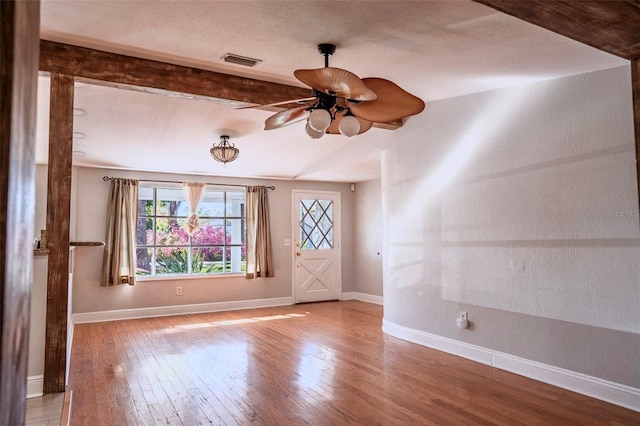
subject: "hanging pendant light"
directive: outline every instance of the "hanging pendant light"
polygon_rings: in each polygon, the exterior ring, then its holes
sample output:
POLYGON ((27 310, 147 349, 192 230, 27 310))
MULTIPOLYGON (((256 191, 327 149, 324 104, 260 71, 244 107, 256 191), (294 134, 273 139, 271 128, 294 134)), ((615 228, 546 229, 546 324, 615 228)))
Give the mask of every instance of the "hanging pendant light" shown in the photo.
POLYGON ((215 142, 213 146, 210 150, 210 153, 214 159, 225 164, 233 161, 238 157, 239 153, 239 149, 235 147, 235 145, 229 142, 229 136, 225 135, 220 136, 220 142, 216 146, 215 142))

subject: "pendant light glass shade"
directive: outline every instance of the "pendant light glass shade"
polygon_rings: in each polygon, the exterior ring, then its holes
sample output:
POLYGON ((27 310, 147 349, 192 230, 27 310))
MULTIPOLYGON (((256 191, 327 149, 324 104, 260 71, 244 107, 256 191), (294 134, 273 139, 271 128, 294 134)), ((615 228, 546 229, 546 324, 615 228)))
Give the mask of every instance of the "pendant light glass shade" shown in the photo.
POLYGON ((239 149, 235 148, 234 144, 228 142, 229 136, 223 135, 219 137, 221 139, 219 144, 214 144, 212 148, 210 149, 210 153, 214 159, 225 164, 229 162, 233 161, 238 157, 239 153, 239 149))
POLYGON ((352 137, 358 134, 360 130, 360 124, 357 118, 348 112, 341 120, 339 124, 339 130, 341 134, 347 137, 352 137))
POLYGON ((324 132, 330 126, 332 119, 331 114, 327 111, 323 109, 319 108, 312 111, 309 116, 308 122, 312 129, 324 132))
POLYGON ((318 139, 322 137, 325 133, 324 131, 318 131, 314 129, 310 126, 309 122, 307 122, 305 128, 305 132, 313 139, 318 139))

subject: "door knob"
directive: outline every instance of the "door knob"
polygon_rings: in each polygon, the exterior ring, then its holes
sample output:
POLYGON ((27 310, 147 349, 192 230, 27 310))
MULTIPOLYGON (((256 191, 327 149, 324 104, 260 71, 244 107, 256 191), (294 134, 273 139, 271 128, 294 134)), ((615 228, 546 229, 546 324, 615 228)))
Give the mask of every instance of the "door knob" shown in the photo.
POLYGON ((296 256, 300 256, 301 254, 300 250, 299 252, 298 250, 296 253, 296 256))

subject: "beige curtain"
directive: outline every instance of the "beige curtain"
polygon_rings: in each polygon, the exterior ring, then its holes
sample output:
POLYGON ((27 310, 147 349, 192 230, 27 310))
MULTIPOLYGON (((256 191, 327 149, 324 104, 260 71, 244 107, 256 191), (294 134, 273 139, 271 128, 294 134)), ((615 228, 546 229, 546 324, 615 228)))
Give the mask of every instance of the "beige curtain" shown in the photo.
POLYGON ((267 188, 264 186, 249 186, 247 189, 247 229, 246 278, 251 279, 259 277, 273 277, 275 274, 272 255, 267 188))
POLYGON ((186 230, 189 234, 193 234, 199 227, 199 221, 198 216, 196 212, 203 195, 205 184, 198 182, 184 182, 183 186, 185 190, 189 204, 191 213, 185 225, 186 230))
POLYGON ((107 228, 100 286, 111 286, 119 284, 135 285, 136 259, 135 251, 138 192, 138 181, 131 179, 112 178, 108 204, 107 221, 107 228))

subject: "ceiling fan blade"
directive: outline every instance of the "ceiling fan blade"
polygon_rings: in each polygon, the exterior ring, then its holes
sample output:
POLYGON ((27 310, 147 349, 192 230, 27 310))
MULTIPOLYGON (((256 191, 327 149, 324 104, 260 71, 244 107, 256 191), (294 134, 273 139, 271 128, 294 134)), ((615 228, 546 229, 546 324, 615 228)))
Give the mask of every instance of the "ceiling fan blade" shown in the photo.
POLYGON ((282 111, 281 111, 273 115, 266 119, 265 124, 265 130, 271 130, 279 128, 291 124, 301 121, 307 118, 309 113, 307 109, 310 105, 305 105, 303 106, 282 111))
MULTIPOLYGON (((344 115, 340 114, 336 114, 336 118, 332 122, 326 132, 330 134, 340 134, 339 127, 341 121, 344 115)), ((372 122, 356 117, 360 124, 360 129, 358 134, 362 134, 372 128, 373 124, 372 122)))
POLYGON ((425 107, 425 103, 419 98, 407 92, 394 83, 388 80, 380 78, 365 78, 361 80, 372 90, 377 94, 377 99, 369 102, 363 102, 357 103, 349 102, 349 107, 354 115, 367 121, 378 122, 382 123, 396 120, 422 112, 425 107))
POLYGON ((304 98, 279 102, 267 104, 265 105, 257 105, 238 107, 234 109, 236 109, 240 110, 241 109, 248 109, 266 107, 276 106, 288 104, 293 103, 300 103, 313 100, 317 99, 314 97, 307 97, 309 98, 304 98))
POLYGON ((343 98, 359 101, 373 101, 376 97, 376 93, 372 90, 356 75, 348 71, 339 68, 325 67, 326 68, 296 70, 293 75, 303 83, 321 92, 343 98))

